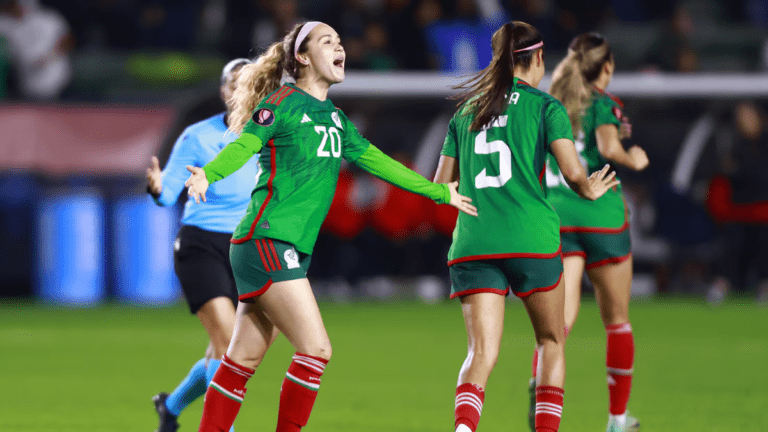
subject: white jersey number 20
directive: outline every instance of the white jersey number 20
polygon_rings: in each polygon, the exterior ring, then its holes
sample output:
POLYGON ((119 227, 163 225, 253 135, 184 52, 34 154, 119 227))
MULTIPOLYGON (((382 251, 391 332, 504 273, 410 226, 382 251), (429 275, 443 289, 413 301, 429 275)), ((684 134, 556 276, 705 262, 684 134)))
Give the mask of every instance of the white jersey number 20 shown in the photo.
POLYGON ((488 176, 486 167, 475 178, 475 188, 480 189, 489 187, 496 188, 501 187, 509 181, 512 177, 511 156, 511 151, 507 143, 502 140, 487 141, 487 130, 494 127, 506 127, 508 116, 500 116, 485 128, 476 136, 474 150, 476 154, 486 154, 499 153, 499 175, 495 176, 488 176))
POLYGON ((339 132, 335 127, 315 126, 316 133, 322 134, 322 140, 317 150, 317 156, 322 157, 331 157, 331 155, 335 158, 340 157, 342 152, 341 144, 342 144, 339 132), (330 151, 326 150, 327 143, 330 136, 330 151))

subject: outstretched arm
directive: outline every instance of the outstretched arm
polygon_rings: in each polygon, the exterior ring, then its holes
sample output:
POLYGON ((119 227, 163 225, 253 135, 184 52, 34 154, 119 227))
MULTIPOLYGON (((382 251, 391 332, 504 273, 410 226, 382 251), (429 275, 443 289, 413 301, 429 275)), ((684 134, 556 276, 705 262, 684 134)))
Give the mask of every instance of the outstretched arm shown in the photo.
POLYGON ((477 209, 470 204, 471 199, 458 194, 456 190, 458 182, 453 182, 447 185, 433 183, 386 155, 373 145, 369 145, 365 152, 354 161, 355 164, 375 176, 387 182, 403 189, 429 198, 440 204, 448 204, 470 215, 477 216, 477 209))
POLYGON ((200 202, 201 197, 204 203, 207 200, 205 194, 209 185, 230 175, 238 170, 256 153, 260 151, 263 146, 262 141, 258 136, 243 132, 236 140, 229 144, 211 161, 202 168, 187 165, 186 169, 192 173, 185 183, 188 188, 188 194, 195 199, 196 203, 200 202))

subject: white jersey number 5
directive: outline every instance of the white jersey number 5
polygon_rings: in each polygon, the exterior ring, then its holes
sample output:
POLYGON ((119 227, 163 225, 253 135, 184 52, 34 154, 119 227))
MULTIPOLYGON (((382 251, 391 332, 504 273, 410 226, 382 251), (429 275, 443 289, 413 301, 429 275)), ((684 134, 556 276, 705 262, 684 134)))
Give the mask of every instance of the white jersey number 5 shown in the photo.
POLYGON ((511 151, 507 143, 502 140, 498 140, 487 142, 487 130, 493 127, 506 127, 508 118, 505 114, 504 116, 500 116, 476 136, 474 149, 476 154, 486 154, 499 153, 499 175, 495 176, 488 176, 486 167, 475 178, 475 188, 480 189, 490 187, 499 188, 508 182, 512 178, 511 157, 511 151))

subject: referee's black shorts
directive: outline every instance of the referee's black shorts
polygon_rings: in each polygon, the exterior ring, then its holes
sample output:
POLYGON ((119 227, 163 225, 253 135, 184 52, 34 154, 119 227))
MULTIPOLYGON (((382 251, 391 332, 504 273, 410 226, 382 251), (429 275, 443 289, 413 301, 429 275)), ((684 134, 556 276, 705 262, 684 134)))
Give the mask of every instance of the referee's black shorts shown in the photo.
POLYGON ((229 259, 229 251, 231 234, 208 231, 189 225, 183 225, 179 232, 174 245, 174 263, 175 271, 180 281, 185 298, 192 314, 196 314, 199 309, 208 301, 217 297, 229 297, 236 308, 238 301, 238 295, 229 259))

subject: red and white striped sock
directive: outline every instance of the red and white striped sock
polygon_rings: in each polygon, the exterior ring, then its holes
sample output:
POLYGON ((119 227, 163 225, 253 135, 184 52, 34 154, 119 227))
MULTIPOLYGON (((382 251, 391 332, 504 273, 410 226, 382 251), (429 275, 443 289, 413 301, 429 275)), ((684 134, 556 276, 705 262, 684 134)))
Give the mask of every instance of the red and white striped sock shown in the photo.
POLYGON ((634 356, 634 340, 630 323, 619 324, 606 326, 607 340, 607 350, 606 361, 608 380, 610 406, 609 411, 611 415, 621 415, 625 413, 631 390, 634 356))
POLYGON ((246 390, 245 386, 248 380, 253 375, 254 370, 238 364, 224 355, 221 363, 210 383, 205 395, 203 412, 199 432, 228 432, 232 426, 241 406, 246 390))
POLYGON ((559 427, 562 411, 564 390, 558 387, 550 386, 538 386, 536 389, 535 428, 536 432, 557 432, 559 427))
POLYGON ((278 415, 277 432, 298 432, 306 425, 312 410, 320 385, 320 379, 329 360, 296 352, 282 384, 278 415))
POLYGON ((457 431, 461 424, 467 427, 471 432, 475 432, 481 416, 484 400, 484 391, 480 386, 470 383, 466 383, 458 386, 456 390, 455 407, 455 427, 457 431))

